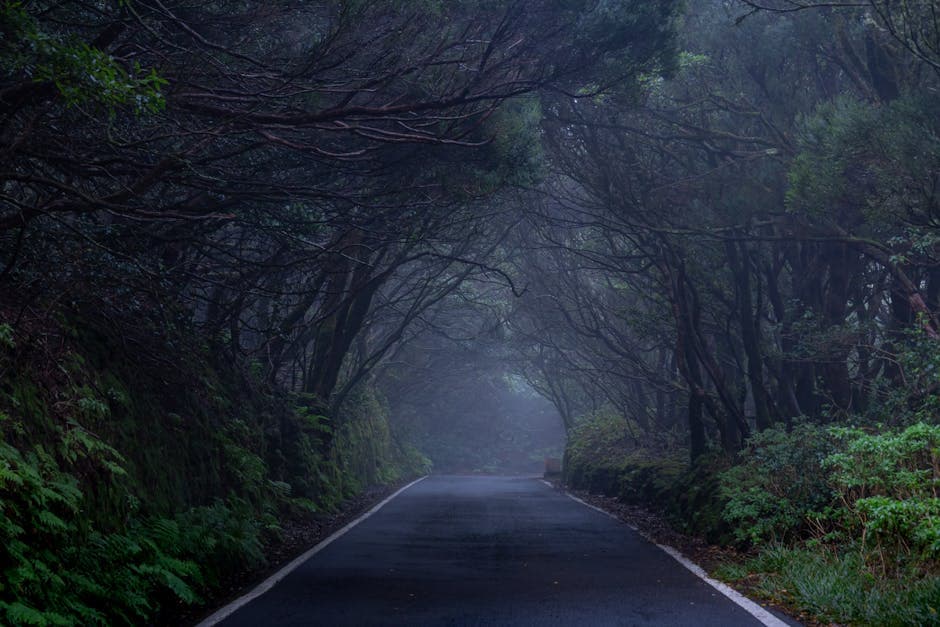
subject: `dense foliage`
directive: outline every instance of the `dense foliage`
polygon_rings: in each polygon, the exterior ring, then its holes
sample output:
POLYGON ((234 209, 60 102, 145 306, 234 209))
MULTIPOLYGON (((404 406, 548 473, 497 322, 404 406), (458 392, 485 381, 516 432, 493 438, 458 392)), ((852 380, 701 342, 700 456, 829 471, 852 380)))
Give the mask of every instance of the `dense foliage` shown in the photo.
POLYGON ((193 338, 152 327, 117 338, 90 317, 72 317, 71 321, 23 318, 16 333, 7 325, 0 355, 0 434, 0 536, 3 540, 0 552, 0 623, 41 625, 138 624, 169 616, 182 605, 198 603, 227 585, 234 575, 266 565, 267 548, 280 540, 282 522, 328 512, 364 487, 426 473, 428 460, 390 439, 386 411, 369 390, 356 391, 328 454, 319 446, 328 427, 302 403, 279 395, 257 377, 217 361, 193 338))

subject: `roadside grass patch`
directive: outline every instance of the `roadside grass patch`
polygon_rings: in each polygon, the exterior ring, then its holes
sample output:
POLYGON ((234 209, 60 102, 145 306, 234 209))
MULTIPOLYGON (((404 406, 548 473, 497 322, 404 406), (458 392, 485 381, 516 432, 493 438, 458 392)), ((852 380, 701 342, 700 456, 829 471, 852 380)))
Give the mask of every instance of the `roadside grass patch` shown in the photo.
POLYGON ((750 576, 750 572, 745 564, 734 562, 725 562, 716 566, 710 574, 717 579, 728 583, 732 583, 744 581, 750 576))
POLYGON ((836 554, 772 545, 744 564, 723 565, 715 574, 726 581, 739 582, 749 580, 755 592, 768 600, 786 605, 812 615, 822 621, 866 625, 940 625, 940 578, 935 575, 918 576, 913 572, 897 578, 877 577, 871 573, 860 551, 848 551, 836 554))

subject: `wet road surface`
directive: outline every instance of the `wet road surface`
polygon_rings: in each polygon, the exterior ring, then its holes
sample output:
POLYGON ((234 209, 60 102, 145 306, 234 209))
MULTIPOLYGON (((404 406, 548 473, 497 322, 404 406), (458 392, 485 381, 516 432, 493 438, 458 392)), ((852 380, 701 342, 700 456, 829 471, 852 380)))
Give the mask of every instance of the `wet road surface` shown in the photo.
POLYGON ((666 625, 714 626, 761 625, 758 620, 626 526, 563 495, 534 478, 459 476, 432 476, 410 487, 375 513, 297 568, 270 590, 244 606, 221 623, 227 627, 277 625, 363 626, 368 625, 666 625))

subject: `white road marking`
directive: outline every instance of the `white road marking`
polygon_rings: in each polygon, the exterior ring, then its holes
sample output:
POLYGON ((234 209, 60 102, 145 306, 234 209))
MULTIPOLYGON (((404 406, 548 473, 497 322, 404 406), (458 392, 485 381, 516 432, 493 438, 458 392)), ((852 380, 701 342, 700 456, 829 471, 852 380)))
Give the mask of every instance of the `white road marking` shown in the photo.
POLYGON ((249 592, 221 608, 199 623, 196 627, 211 627, 219 623, 250 602, 265 593, 295 569, 349 531, 357 525, 374 514, 389 502, 403 492, 428 477, 425 475, 401 488, 365 513, 347 524, 267 578, 260 584, 249 592))
MULTIPOLYGON (((753 616, 767 627, 788 627, 787 623, 779 619, 766 609, 729 586, 710 577, 701 567, 690 560, 673 547, 656 543, 640 532, 642 536, 669 555, 691 572, 714 588, 719 592, 753 616)), ((591 504, 566 491, 563 493, 573 500, 587 507, 625 524, 634 531, 639 531, 636 527, 622 520, 615 515, 591 504)), ((555 485, 543 480, 542 482, 554 489, 555 485)))
POLYGON ((750 599, 746 597, 729 586, 708 576, 706 572, 699 566, 680 553, 676 548, 656 543, 658 547, 671 556, 687 569, 720 592, 725 596, 748 612, 767 627, 787 627, 787 623, 779 619, 769 611, 750 599))
MULTIPOLYGON (((619 522, 626 524, 631 530, 638 531, 636 527, 628 522, 624 521, 617 516, 603 509, 593 505, 566 491, 563 493, 573 500, 587 507, 605 515, 619 522)), ((543 483, 552 488, 555 489, 554 485, 548 481, 542 480, 543 483)))

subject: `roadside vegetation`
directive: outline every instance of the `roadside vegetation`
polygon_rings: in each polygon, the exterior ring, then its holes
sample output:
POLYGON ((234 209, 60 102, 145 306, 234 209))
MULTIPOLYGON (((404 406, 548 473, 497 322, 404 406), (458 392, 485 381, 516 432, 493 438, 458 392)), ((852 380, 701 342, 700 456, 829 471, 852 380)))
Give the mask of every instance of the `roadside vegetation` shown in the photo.
POLYGON ((0 398, 0 534, 2 541, 2 622, 13 625, 132 624, 170 619, 185 605, 197 605, 225 587, 236 575, 265 567, 269 548, 281 540, 283 522, 311 520, 332 510, 366 486, 395 482, 427 472, 430 463, 413 449, 401 448, 389 438, 386 409, 367 388, 350 399, 332 448, 325 452, 322 442, 331 429, 322 416, 312 415, 299 400, 278 394, 257 377, 211 358, 210 349, 197 338, 151 325, 115 337, 99 318, 72 313, 56 319, 24 317, 15 333, 6 325, 0 362, 4 385, 0 398))
POLYGON ((917 421, 923 408, 906 409, 907 423, 893 419, 894 426, 887 426, 875 416, 855 416, 854 426, 817 425, 803 420, 791 428, 771 428, 753 436, 746 447, 732 458, 719 454, 704 455, 691 466, 675 452, 671 454, 635 448, 626 443, 629 427, 621 417, 599 414, 586 417, 573 432, 566 453, 565 480, 569 486, 652 509, 676 529, 738 551, 738 558, 715 566, 714 575, 763 598, 820 621, 843 624, 924 625, 940 623, 940 502, 937 491, 940 480, 940 425, 917 421))

